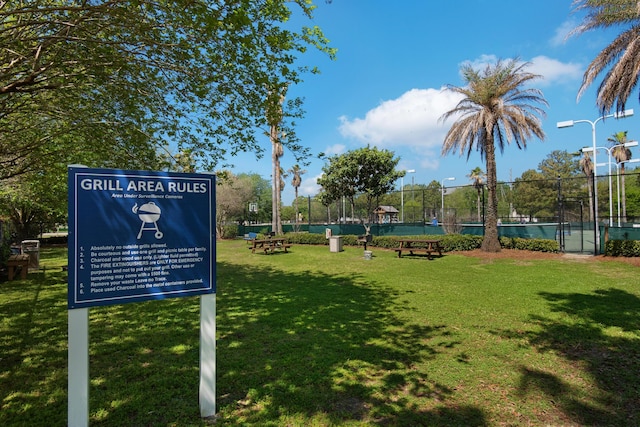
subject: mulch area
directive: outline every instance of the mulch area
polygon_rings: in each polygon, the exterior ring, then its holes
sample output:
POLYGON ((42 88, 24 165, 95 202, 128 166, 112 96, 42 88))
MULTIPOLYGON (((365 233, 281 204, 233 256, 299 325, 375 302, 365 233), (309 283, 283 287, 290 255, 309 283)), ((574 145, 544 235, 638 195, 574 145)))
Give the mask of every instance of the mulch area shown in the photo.
POLYGON ((621 262, 640 267, 640 258, 636 257, 609 257, 601 255, 595 256, 590 255, 568 254, 550 253, 534 251, 508 249, 504 249, 499 253, 484 252, 478 249, 470 251, 456 251, 451 253, 488 260, 499 259, 512 259, 520 261, 552 259, 564 259, 579 260, 585 262, 621 262))

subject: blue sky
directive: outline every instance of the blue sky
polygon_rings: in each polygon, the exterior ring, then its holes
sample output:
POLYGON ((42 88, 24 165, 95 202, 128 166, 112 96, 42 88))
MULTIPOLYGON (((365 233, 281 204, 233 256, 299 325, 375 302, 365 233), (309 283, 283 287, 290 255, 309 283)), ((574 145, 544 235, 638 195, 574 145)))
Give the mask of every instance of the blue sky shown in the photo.
MULTIPOLYGON (((576 97, 585 68, 601 49, 611 42, 619 30, 592 32, 566 39, 567 32, 581 22, 581 15, 572 14, 571 0, 464 0, 455 2, 430 0, 334 0, 329 4, 318 0, 313 25, 318 25, 338 52, 335 62, 312 50, 304 58, 305 63, 319 66, 322 74, 306 76, 304 83, 290 90, 291 95, 304 98, 305 118, 298 121, 297 131, 302 143, 315 153, 339 154, 368 145, 393 151, 400 160, 399 169, 417 171, 404 177, 405 185, 411 181, 422 184, 455 176, 446 186, 465 185, 471 183, 467 175, 477 166, 485 170, 484 163, 475 151, 468 160, 457 153, 441 156, 442 141, 452 122, 438 122, 443 113, 453 108, 458 100, 452 93, 441 90, 447 84, 458 86, 463 84, 459 71, 461 64, 469 62, 477 65, 517 57, 532 64, 528 71, 544 76, 532 85, 542 91, 549 104, 543 123, 545 141, 531 139, 524 151, 509 145, 497 159, 498 180, 511 181, 529 169, 534 169, 553 150, 577 151, 581 147, 592 145, 591 126, 587 123, 580 123, 571 128, 557 129, 556 122, 568 120, 594 120, 601 116, 595 105, 595 90, 600 80, 577 101, 576 97)), ((640 139, 640 108, 636 91, 627 104, 637 115, 619 120, 607 119, 596 124, 597 146, 607 146, 607 138, 616 132, 627 130, 629 139, 640 139)), ((265 137, 266 156, 258 161, 250 154, 230 160, 235 164, 234 173, 257 173, 269 180, 271 175, 270 143, 265 137)), ((300 195, 315 195, 319 188, 316 183, 324 162, 314 157, 303 178, 300 195)), ((293 189, 288 178, 282 201, 289 205, 293 197, 293 189)), ((286 151, 280 162, 287 170, 296 162, 286 151)), ((606 152, 600 151, 597 161, 606 161, 606 152)), ((640 158, 635 146, 632 157, 640 158)))

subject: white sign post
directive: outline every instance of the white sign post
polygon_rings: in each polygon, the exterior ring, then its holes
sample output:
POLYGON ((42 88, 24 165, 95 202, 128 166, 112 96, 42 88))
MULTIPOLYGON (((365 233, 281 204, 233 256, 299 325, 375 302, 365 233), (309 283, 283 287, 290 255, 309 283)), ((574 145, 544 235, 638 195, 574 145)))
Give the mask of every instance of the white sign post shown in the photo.
POLYGON ((80 308, 68 310, 68 426, 72 427, 89 426, 89 308, 80 308))
POLYGON ((215 399, 216 385, 216 295, 214 294, 200 296, 200 373, 199 402, 201 417, 205 418, 215 415, 216 411, 216 403, 215 399))
POLYGON ((69 166, 69 200, 68 359, 68 425, 72 427, 89 426, 89 307, 197 295, 201 297, 200 390, 200 412, 203 417, 215 416, 215 383, 216 363, 215 354, 216 316, 215 283, 215 176, 210 174, 192 174, 161 172, 108 170, 69 166))

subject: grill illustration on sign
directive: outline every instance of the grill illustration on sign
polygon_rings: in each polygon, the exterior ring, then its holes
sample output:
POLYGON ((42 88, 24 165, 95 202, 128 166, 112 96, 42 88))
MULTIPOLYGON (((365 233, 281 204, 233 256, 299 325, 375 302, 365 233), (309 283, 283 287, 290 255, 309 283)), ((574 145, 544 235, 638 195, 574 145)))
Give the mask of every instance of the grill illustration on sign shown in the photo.
POLYGON ((132 207, 132 212, 138 215, 139 218, 142 222, 141 227, 137 236, 137 240, 141 238, 144 231, 155 231, 155 238, 160 240, 163 236, 163 234, 159 229, 156 222, 159 220, 161 213, 161 209, 153 202, 149 202, 138 207, 137 203, 132 207))

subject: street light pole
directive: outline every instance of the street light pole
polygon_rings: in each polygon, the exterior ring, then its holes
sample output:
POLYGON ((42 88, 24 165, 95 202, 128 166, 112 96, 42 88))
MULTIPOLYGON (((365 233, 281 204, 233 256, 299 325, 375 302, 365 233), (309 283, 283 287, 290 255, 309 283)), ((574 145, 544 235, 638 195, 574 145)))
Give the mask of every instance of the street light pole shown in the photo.
POLYGON ((443 223, 444 219, 444 181, 454 181, 456 177, 448 177, 450 178, 445 178, 441 180, 441 220, 443 223))
MULTIPOLYGON (((618 227, 621 227, 621 216, 620 189, 620 175, 619 170, 621 165, 625 163, 635 163, 640 161, 640 159, 627 159, 627 160, 615 163, 616 167, 617 183, 617 211, 618 227)), ((634 146, 638 146, 638 141, 630 141, 621 145, 625 147, 625 148, 634 146)), ((625 213, 625 223, 626 221, 626 211, 625 213)), ((618 145, 612 147, 612 149, 618 146, 618 145)))
MULTIPOLYGON (((404 223, 404 174, 401 178, 401 222, 404 223)), ((415 173, 415 169, 410 169, 404 171, 405 174, 410 173, 415 173)))
POLYGON ((633 109, 628 109, 623 111, 601 116, 593 121, 587 120, 572 120, 557 122, 557 128, 573 127, 577 123, 590 123, 592 130, 592 145, 594 160, 593 158, 594 168, 593 172, 594 188, 594 225, 595 247, 594 254, 597 255, 599 251, 600 243, 600 237, 598 221, 597 184, 596 179, 597 177, 595 163, 596 165, 596 126, 597 122, 611 117, 620 118, 628 117, 633 115, 633 109))
POLYGON ((412 213, 412 222, 415 222, 415 208, 414 189, 414 175, 412 175, 411 180, 411 193, 412 213))
MULTIPOLYGON (((609 226, 613 228, 613 209, 612 186, 612 173, 611 169, 612 161, 612 154, 614 149, 620 147, 632 147, 638 145, 638 141, 629 141, 629 142, 621 144, 614 145, 610 147, 595 147, 595 151, 596 150, 601 149, 607 151, 608 161, 608 165, 609 207, 609 226)), ((580 150, 587 153, 594 152, 594 160, 595 158, 595 152, 592 147, 586 147, 580 150)), ((599 164, 594 162, 594 171, 599 166, 604 166, 604 164, 599 164)), ((615 167, 618 168, 617 162, 615 167)))
POLYGON ((640 162, 640 159, 631 159, 627 160, 617 163, 617 162, 613 164, 616 166, 617 178, 617 213, 618 227, 621 227, 621 218, 620 185, 620 174, 619 170, 621 164, 630 163, 635 163, 640 162))

